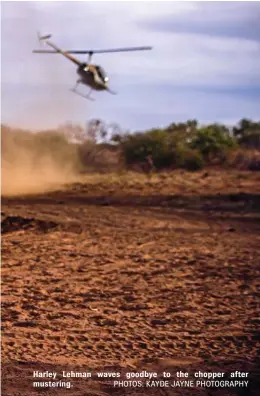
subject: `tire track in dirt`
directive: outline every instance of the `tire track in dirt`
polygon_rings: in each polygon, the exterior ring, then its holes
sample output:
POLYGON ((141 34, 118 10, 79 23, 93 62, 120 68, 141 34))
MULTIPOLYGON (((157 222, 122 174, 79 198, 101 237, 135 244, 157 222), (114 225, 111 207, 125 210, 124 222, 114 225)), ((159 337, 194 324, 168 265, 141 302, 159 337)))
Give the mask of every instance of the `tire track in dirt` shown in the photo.
MULTIPOLYGON (((42 197, 3 200, 2 273, 2 344, 3 362, 12 379, 13 367, 10 362, 33 362, 37 365, 77 365, 95 368, 101 365, 119 367, 124 362, 135 367, 168 358, 193 356, 208 364, 214 362, 221 368, 221 363, 231 361, 234 368, 241 360, 246 368, 254 367, 258 352, 259 320, 259 240, 256 204, 244 205, 242 213, 238 207, 233 211, 222 211, 223 197, 219 198, 218 210, 209 207, 210 199, 190 199, 191 204, 183 198, 183 207, 158 206, 119 206, 112 203, 96 205, 79 202, 78 197, 68 198, 66 191, 42 197)), ((112 389, 99 388, 100 394, 111 394, 112 389)), ((115 395, 131 394, 129 390, 113 391, 115 395)), ((210 393, 201 391, 202 395, 210 393)))

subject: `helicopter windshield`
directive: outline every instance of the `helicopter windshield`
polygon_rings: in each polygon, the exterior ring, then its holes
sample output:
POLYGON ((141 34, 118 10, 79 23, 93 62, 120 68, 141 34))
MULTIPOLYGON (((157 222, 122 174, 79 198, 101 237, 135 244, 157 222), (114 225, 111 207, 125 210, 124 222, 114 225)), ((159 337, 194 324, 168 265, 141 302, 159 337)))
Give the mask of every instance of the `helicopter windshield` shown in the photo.
POLYGON ((108 77, 107 77, 105 72, 104 69, 99 66, 96 66, 96 69, 100 78, 101 78, 103 82, 107 82, 108 81, 108 77))

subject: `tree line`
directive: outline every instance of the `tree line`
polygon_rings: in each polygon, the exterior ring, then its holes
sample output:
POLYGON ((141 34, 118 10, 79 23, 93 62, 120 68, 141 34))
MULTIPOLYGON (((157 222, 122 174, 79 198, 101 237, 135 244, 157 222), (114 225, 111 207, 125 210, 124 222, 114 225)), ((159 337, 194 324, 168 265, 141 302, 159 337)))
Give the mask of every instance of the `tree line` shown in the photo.
POLYGON ((115 123, 106 123, 100 120, 91 120, 84 126, 67 123, 52 131, 42 131, 38 133, 32 133, 22 130, 18 131, 2 124, 2 152, 3 158, 10 157, 10 148, 14 157, 15 155, 14 146, 17 150, 22 146, 35 153, 35 160, 44 153, 53 155, 57 161, 65 161, 72 160, 80 171, 103 171, 120 169, 124 168, 142 171, 148 169, 158 171, 182 168, 192 171, 200 169, 206 166, 233 166, 243 169, 260 170, 260 121, 254 121, 247 119, 241 119, 236 125, 229 127, 219 123, 200 125, 197 120, 188 120, 187 122, 173 123, 163 128, 153 128, 146 131, 139 131, 132 133, 124 130, 115 123))

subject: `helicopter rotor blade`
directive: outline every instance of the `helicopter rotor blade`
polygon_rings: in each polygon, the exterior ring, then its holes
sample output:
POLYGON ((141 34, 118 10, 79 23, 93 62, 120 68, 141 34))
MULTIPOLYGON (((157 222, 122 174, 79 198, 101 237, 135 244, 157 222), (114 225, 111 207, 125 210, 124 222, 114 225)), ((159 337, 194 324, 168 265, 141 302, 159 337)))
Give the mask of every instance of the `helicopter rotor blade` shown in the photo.
MULTIPOLYGON (((122 52, 139 51, 146 50, 150 50, 154 47, 148 46, 142 46, 140 47, 130 47, 113 49, 97 50, 65 50, 64 52, 71 54, 92 54, 90 55, 101 53, 105 53, 122 52)), ((58 52, 54 50, 35 50, 32 52, 37 53, 42 53, 57 54, 58 52)))

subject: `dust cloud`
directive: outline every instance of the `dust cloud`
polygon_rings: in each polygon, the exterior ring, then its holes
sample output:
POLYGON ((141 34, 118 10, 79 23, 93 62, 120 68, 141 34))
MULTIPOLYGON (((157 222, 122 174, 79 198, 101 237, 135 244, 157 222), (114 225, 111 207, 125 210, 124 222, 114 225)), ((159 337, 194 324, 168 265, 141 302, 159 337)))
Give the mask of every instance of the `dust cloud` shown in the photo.
POLYGON ((78 180, 79 177, 77 151, 75 145, 69 143, 61 136, 57 134, 45 132, 35 134, 27 132, 19 132, 15 133, 2 131, 2 177, 1 190, 2 196, 12 196, 42 193, 59 189, 67 183, 71 183, 78 180))
POLYGON ((9 164, 5 163, 2 167, 2 196, 13 196, 31 194, 49 192, 60 188, 65 184, 75 180, 75 176, 69 168, 67 171, 57 166, 51 159, 45 158, 36 168, 32 168, 32 164, 23 162, 14 164, 9 164))

